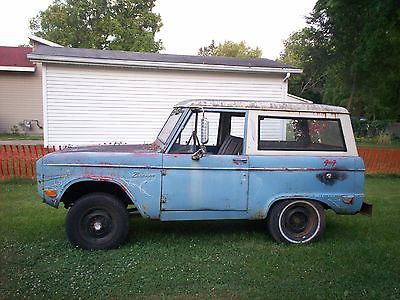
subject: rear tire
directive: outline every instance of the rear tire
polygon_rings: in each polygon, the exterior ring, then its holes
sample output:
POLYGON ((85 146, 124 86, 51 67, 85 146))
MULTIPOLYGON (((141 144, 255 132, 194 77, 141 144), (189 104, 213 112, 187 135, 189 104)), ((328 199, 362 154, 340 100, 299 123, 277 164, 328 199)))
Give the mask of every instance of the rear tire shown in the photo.
POLYGON ((101 249, 109 249, 116 248, 125 240, 128 233, 129 225, 129 220, 127 211, 123 203, 113 196, 105 193, 93 193, 80 197, 69 211, 66 220, 66 232, 69 239, 72 244, 81 248, 94 250, 101 249))
POLYGON ((269 213, 267 219, 269 232, 276 241, 283 243, 307 243, 317 241, 323 234, 325 230, 326 222, 325 212, 321 204, 315 201, 303 200, 286 200, 274 204, 269 213))

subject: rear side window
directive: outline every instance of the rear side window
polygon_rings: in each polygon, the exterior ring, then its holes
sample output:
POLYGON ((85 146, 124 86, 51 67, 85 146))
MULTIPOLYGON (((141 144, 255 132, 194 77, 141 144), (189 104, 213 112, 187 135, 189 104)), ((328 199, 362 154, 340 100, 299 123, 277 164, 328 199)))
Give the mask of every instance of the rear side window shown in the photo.
POLYGON ((258 150, 287 150, 310 151, 346 151, 340 120, 336 119, 323 119, 301 118, 280 118, 263 116, 259 116, 258 121, 258 150))

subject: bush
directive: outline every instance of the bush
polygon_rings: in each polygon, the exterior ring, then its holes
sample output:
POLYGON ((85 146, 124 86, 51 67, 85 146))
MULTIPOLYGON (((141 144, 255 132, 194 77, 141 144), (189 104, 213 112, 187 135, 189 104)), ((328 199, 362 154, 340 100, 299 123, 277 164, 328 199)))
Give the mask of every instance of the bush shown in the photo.
POLYGON ((379 141, 379 137, 386 141, 391 139, 390 135, 387 131, 388 126, 392 123, 392 121, 386 120, 378 120, 370 121, 362 118, 358 119, 354 118, 353 117, 352 122, 354 133, 357 138, 366 138, 364 137, 372 138, 376 137, 379 141))

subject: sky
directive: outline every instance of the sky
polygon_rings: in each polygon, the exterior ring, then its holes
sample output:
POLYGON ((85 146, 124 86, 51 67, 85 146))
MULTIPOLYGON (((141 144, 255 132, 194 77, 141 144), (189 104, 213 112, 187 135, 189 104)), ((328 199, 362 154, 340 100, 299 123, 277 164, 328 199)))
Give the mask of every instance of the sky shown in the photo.
MULTIPOLYGON (((154 11, 161 15, 163 26, 156 37, 162 40, 165 49, 160 52, 164 53, 196 55, 200 47, 207 46, 213 39, 218 43, 222 43, 226 40, 237 42, 244 40, 251 47, 261 47, 264 58, 276 59, 283 48, 283 41, 293 32, 305 26, 305 18, 311 11, 317 0, 248 0, 244 1, 232 0, 157 0, 154 11)), ((0 46, 15 46, 28 43, 29 25, 29 20, 41 10, 45 10, 52 0, 0 0, 1 5, 0 14, 0 46)))

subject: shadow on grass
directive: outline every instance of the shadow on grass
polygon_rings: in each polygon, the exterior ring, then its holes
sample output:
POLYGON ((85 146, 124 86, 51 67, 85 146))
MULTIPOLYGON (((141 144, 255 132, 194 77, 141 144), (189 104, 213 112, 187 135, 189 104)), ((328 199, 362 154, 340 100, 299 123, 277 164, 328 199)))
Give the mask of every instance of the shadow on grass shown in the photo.
MULTIPOLYGON (((267 225, 265 220, 253 220, 255 221, 243 220, 215 221, 183 221, 167 222, 144 220, 138 219, 131 222, 129 235, 127 244, 131 244, 137 242, 145 243, 147 242, 151 243, 155 240, 183 240, 189 238, 199 240, 212 240, 223 239, 224 241, 241 239, 245 240, 252 239, 259 240, 260 238, 266 242, 271 242, 275 243, 275 241, 268 232, 267 225)), ((366 231, 372 231, 371 222, 371 218, 360 216, 343 216, 328 212, 327 217, 326 231, 320 240, 327 243, 338 242, 351 243, 356 239, 360 241, 370 240, 371 234, 366 231)))
POLYGON ((229 239, 232 237, 245 237, 257 235, 265 235, 267 238, 272 240, 269 235, 265 220, 253 220, 255 221, 243 220, 215 221, 175 221, 165 222, 154 220, 149 220, 137 219, 130 222, 130 229, 128 239, 129 244, 137 241, 141 241, 141 243, 148 241, 153 241, 156 239, 186 239, 190 238, 195 239, 229 239))

